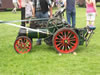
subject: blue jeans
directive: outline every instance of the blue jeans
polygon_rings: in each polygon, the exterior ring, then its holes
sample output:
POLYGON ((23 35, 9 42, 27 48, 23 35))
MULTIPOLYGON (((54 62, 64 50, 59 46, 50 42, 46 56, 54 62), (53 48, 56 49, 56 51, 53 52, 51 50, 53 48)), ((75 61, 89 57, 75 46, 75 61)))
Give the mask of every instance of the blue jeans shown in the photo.
MULTIPOLYGON (((44 13, 39 11, 40 12, 36 12, 36 18, 49 18, 48 12, 44 13)), ((37 43, 40 43, 41 45, 41 40, 43 39, 39 38, 37 41, 37 43)))
POLYGON ((39 18, 49 18, 48 12, 44 13, 39 11, 40 12, 36 12, 36 17, 39 18))
POLYGON ((74 11, 68 11, 66 12, 67 16, 67 20, 68 24, 69 24, 72 25, 73 28, 75 28, 76 20, 76 12, 74 11), (72 24, 71 24, 71 20, 72 20, 72 24))

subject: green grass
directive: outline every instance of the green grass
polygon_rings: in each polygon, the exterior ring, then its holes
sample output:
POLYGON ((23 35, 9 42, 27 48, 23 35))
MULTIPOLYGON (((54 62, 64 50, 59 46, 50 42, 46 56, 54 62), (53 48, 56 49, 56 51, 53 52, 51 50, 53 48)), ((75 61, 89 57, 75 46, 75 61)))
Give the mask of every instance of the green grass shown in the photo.
MULTIPOLYGON (((71 53, 72 54, 64 54, 61 56, 58 55, 54 49, 54 48, 47 45, 43 42, 44 43, 40 46, 35 46, 35 41, 37 41, 33 39, 32 51, 30 53, 24 54, 17 54, 14 49, 13 46, 15 40, 19 30, 19 28, 14 27, 6 25, 7 24, 0 24, 0 75, 100 75, 100 18, 100 7, 97 7, 98 13, 98 17, 97 15, 95 24, 97 28, 93 37, 92 37, 88 47, 84 46, 86 45, 80 46, 76 49, 77 54, 76 56, 71 53)), ((86 26, 86 19, 85 12, 85 8, 81 8, 77 7, 76 14, 76 20, 77 22, 76 27, 81 28, 86 26)), ((10 12, 0 12, 0 20, 6 20, 4 21, 13 20, 19 20, 20 18, 20 11, 18 11, 17 14, 13 14, 10 12)), ((21 23, 17 23, 15 24, 19 24, 21 23)), ((98 5, 100 5, 99 3, 98 5)))

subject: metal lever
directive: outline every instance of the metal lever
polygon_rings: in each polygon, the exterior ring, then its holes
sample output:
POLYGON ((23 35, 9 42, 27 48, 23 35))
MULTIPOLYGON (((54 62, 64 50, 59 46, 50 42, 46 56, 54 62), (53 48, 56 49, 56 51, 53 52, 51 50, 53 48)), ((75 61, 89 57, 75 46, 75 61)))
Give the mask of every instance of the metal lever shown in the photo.
POLYGON ((88 34, 88 31, 85 36, 86 46, 87 47, 90 41, 90 40, 94 33, 92 29, 90 34, 89 32, 88 34))

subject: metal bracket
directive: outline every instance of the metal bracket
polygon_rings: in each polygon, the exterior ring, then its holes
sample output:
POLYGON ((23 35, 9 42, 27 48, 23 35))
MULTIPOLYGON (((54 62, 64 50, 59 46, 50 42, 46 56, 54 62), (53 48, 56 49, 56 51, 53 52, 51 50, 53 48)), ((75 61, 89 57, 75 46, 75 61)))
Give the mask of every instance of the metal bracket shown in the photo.
POLYGON ((92 29, 90 33, 87 32, 84 38, 85 38, 86 46, 87 47, 90 41, 90 40, 94 33, 92 29))

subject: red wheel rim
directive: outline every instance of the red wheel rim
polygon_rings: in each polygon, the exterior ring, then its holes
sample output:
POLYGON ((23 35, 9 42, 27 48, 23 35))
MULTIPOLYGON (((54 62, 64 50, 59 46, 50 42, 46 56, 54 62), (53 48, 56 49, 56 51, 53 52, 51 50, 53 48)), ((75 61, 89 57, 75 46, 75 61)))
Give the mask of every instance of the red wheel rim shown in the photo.
POLYGON ((31 50, 32 46, 30 39, 26 37, 19 37, 15 42, 14 47, 17 52, 22 54, 27 53, 31 50))
POLYGON ((54 42, 54 46, 58 52, 63 53, 69 53, 74 51, 77 47, 79 43, 79 41, 78 37, 76 33, 70 29, 63 29, 59 31, 58 31, 54 37, 53 42, 54 42))

